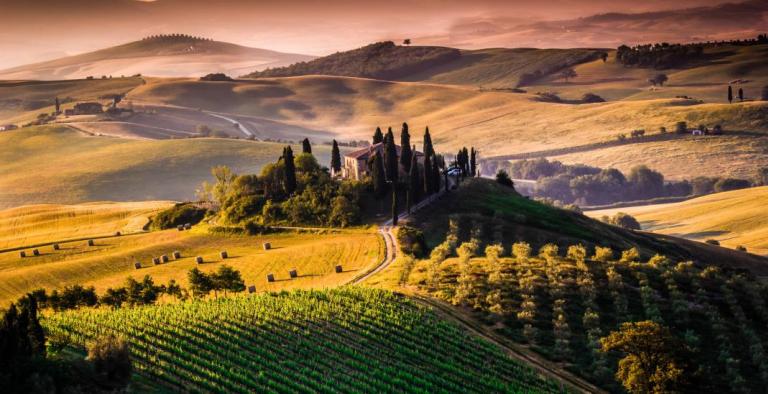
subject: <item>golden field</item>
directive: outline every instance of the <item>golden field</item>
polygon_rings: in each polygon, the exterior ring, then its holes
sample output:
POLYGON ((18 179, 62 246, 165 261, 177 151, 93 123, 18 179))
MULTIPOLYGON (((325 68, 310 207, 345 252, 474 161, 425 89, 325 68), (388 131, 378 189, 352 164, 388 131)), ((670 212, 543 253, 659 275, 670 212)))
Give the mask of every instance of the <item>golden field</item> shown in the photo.
POLYGON ((719 241, 723 247, 734 248, 742 244, 749 252, 762 255, 768 255, 768 218, 765 211, 768 206, 768 186, 759 187, 713 194, 678 203, 631 207, 585 212, 590 217, 598 218, 604 215, 612 215, 618 212, 625 212, 635 217, 641 223, 643 230, 701 241, 712 239, 719 241))

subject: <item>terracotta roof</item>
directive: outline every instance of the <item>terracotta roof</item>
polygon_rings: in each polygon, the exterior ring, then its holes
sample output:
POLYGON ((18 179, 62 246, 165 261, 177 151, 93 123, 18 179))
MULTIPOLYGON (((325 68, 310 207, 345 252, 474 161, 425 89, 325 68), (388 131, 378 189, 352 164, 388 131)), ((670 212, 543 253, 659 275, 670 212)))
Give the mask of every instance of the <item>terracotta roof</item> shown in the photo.
MULTIPOLYGON (((370 158, 370 154, 375 151, 378 152, 384 148, 384 143, 377 143, 365 148, 350 152, 344 155, 346 157, 353 158, 357 160, 367 160, 370 158)), ((398 145, 396 145, 397 155, 400 156, 401 152, 401 147, 398 145)), ((414 151, 417 157, 423 156, 423 153, 418 151, 414 151)))

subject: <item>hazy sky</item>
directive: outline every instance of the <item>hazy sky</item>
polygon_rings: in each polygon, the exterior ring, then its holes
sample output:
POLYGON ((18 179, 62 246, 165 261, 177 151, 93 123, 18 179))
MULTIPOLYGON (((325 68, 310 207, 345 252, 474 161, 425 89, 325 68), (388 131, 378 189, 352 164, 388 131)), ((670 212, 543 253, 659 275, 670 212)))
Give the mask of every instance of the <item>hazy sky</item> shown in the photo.
POLYGON ((283 0, 279 1, 245 0, 0 0, 0 55, 0 68, 94 50, 160 33, 183 33, 199 35, 249 46, 298 53, 321 55, 357 47, 377 40, 413 38, 415 44, 439 44, 465 47, 496 46, 583 46, 591 44, 612 44, 621 37, 602 42, 598 34, 591 39, 584 36, 561 34, 556 37, 534 38, 525 34, 527 24, 571 19, 609 12, 634 13, 717 5, 725 2, 721 0, 549 0, 542 1, 498 0, 395 0, 369 2, 358 0, 283 0))

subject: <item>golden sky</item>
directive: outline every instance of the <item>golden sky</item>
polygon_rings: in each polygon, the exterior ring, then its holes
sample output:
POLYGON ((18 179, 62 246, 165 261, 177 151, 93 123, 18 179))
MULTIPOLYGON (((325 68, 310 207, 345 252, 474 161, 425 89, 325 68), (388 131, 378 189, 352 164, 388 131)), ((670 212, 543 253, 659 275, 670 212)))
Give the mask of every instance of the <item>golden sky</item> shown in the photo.
MULTIPOLYGON (((641 27, 648 22, 607 16, 608 20, 578 19, 606 13, 645 13, 665 10, 715 6, 726 1, 720 0, 549 0, 542 1, 498 0, 393 0, 372 2, 359 0, 290 0, 274 1, 252 0, 0 0, 0 55, 0 68, 90 51, 135 40, 148 35, 164 33, 187 33, 248 46, 288 52, 319 55, 350 49, 378 40, 412 38, 415 44, 434 44, 473 48, 492 46, 518 47, 525 46, 552 47, 615 46, 619 43, 658 39, 685 40, 723 36, 750 35, 766 26, 765 14, 739 6, 732 26, 726 21, 735 17, 726 13, 707 11, 652 27, 641 27), (696 22, 698 27, 686 27, 686 22, 696 22)), ((643 14, 652 21, 662 20, 665 15, 643 14)), ((764 0, 749 0, 751 7, 768 2, 764 0)))

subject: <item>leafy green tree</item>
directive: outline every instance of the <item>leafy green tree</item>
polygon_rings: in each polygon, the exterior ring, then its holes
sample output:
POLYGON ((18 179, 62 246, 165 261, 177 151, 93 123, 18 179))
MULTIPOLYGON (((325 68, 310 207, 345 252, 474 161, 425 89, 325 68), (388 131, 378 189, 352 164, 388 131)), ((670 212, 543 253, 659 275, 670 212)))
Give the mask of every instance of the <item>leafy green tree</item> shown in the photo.
POLYGON ((302 153, 311 154, 312 154, 311 144, 308 138, 305 138, 302 142, 302 153))
POLYGON ((188 272, 188 280, 190 289, 195 297, 202 297, 208 295, 212 291, 214 286, 211 277, 201 271, 197 268, 194 268, 188 272))
POLYGON ((570 78, 574 78, 578 76, 576 72, 573 68, 567 68, 560 73, 560 77, 564 79, 566 83, 567 83, 570 78))
POLYGON ((220 290, 225 292, 224 293, 226 297, 227 292, 241 292, 245 290, 245 285, 240 273, 240 272, 227 265, 221 265, 214 274, 210 275, 214 291, 220 290))
POLYGON ((285 169, 284 172, 284 181, 283 185, 286 194, 291 195, 296 189, 297 185, 296 176, 296 172, 294 160, 293 152, 290 146, 286 146, 283 152, 283 156, 282 156, 285 169))
POLYGON ((377 127, 372 140, 372 144, 376 144, 384 142, 384 136, 380 128, 381 127, 377 127))
POLYGON ((501 185, 509 187, 514 188, 514 183, 507 172, 503 169, 499 169, 497 173, 495 178, 497 183, 501 184, 501 185))
POLYGON ((332 208, 329 220, 331 225, 339 227, 347 227, 357 222, 360 213, 357 205, 352 203, 349 199, 342 195, 333 198, 332 208))
POLYGON ((88 343, 88 354, 87 358, 92 364, 99 380, 104 384, 121 386, 128 383, 131 377, 132 369, 129 346, 126 340, 112 336, 105 336, 88 343))
POLYGON ((684 121, 679 121, 681 122, 677 122, 676 125, 675 132, 678 134, 684 134, 688 132, 688 130, 687 123, 684 121))
POLYGON ((127 302, 128 296, 127 289, 124 287, 115 289, 113 288, 108 288, 105 293, 99 299, 99 304, 109 306, 113 308, 120 308, 123 304, 127 302))
POLYGON ((409 174, 411 165, 413 153, 410 141, 409 128, 408 124, 404 122, 402 128, 400 138, 401 154, 400 159, 400 163, 403 167, 405 172, 409 174))
POLYGON ((616 377, 629 393, 666 393, 675 392, 677 387, 681 384, 684 377, 684 371, 682 365, 676 358, 679 346, 667 328, 652 321, 623 323, 619 331, 615 331, 600 340, 602 352, 619 352, 625 355, 620 361, 616 377))
POLYGON ((341 157, 337 141, 334 139, 332 144, 331 161, 331 167, 335 173, 341 172, 341 168, 342 164, 341 161, 341 157))

